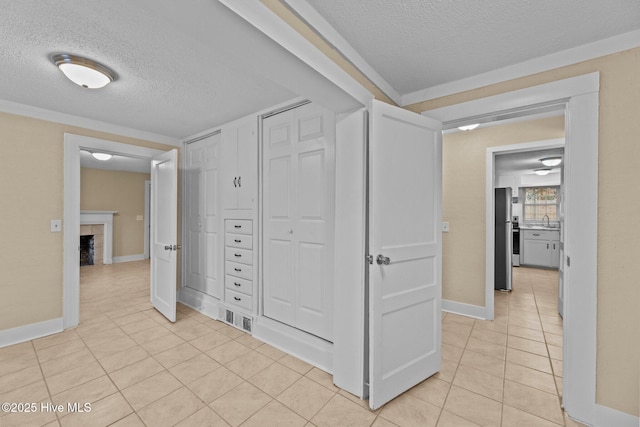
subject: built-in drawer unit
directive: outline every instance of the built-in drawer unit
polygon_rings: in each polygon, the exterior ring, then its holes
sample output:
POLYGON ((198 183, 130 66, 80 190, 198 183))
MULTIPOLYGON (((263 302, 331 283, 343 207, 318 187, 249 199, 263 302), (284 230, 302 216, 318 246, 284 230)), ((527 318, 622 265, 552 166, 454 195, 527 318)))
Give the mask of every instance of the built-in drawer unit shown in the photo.
POLYGON ((225 222, 225 294, 224 301, 237 307, 249 311, 253 309, 252 301, 254 272, 253 265, 253 220, 227 219, 225 222))
POLYGON ((229 289, 243 293, 247 295, 252 295, 253 292, 252 287, 252 281, 238 277, 235 277, 227 274, 225 277, 225 285, 226 289, 229 289))
POLYGON ((244 294, 227 289, 225 289, 225 302, 231 303, 240 307, 247 310, 252 310, 252 297, 244 294))
POLYGON ((252 220, 233 220, 227 219, 229 220, 225 220, 225 233, 232 233, 252 235, 253 233, 252 220))
POLYGON ((226 239, 225 243, 227 247, 231 247, 236 248, 252 250, 253 238, 251 235, 239 234, 226 233, 225 239, 226 239))

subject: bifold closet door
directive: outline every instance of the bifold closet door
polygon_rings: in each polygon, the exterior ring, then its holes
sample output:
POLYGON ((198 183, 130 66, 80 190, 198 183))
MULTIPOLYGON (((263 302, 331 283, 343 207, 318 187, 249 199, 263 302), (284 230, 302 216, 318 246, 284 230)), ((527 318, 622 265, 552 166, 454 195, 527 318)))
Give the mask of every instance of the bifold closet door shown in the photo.
POLYGON ((330 341, 333 337, 333 315, 334 247, 335 123, 334 114, 313 104, 308 104, 265 118, 263 122, 263 263, 263 314, 268 317, 330 341))
POLYGON ((220 271, 222 245, 220 191, 221 136, 219 133, 187 145, 186 154, 186 204, 185 211, 187 226, 185 263, 186 269, 186 286, 200 291, 217 298, 222 298, 222 277, 220 271))

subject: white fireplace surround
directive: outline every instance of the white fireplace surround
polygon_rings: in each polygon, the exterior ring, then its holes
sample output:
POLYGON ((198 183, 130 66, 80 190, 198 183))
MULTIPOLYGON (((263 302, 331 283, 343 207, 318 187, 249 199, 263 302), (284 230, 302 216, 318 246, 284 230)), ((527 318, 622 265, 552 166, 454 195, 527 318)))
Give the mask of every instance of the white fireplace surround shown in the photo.
POLYGON ((80 211, 80 225, 104 225, 104 237, 103 256, 104 264, 113 264, 113 215, 118 213, 118 211, 80 211))

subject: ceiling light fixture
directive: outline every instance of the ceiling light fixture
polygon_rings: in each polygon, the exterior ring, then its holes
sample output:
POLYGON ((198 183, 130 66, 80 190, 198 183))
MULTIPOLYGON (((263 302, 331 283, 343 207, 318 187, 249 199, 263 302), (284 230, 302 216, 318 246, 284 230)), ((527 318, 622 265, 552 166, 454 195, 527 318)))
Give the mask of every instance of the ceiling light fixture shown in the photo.
POLYGON ((551 169, 549 168, 538 168, 540 169, 535 169, 534 172, 536 174, 542 176, 549 174, 551 171, 551 169))
POLYGON ((546 157, 538 160, 541 162, 546 166, 553 167, 559 165, 562 161, 562 157, 560 156, 554 156, 550 157, 546 157))
POLYGON ((96 152, 92 152, 94 153, 91 153, 94 158, 101 161, 105 161, 110 160, 113 156, 112 154, 96 152))
POLYGON ((55 65, 59 68, 66 77, 76 84, 85 88, 95 89, 104 87, 109 83, 117 79, 117 74, 109 68, 101 64, 86 58, 81 57, 69 54, 55 54, 51 59, 55 65))
POLYGON ((467 131, 472 130, 478 127, 480 125, 478 124, 470 124, 472 125, 468 125, 460 126, 457 128, 463 131, 467 131))

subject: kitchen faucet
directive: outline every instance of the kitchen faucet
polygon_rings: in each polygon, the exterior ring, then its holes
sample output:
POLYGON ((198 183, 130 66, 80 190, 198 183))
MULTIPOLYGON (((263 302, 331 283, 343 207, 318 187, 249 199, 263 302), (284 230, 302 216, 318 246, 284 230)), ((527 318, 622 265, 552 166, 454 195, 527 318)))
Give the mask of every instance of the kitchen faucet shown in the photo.
POLYGON ((548 215, 544 215, 543 220, 544 223, 544 218, 548 219, 547 220, 547 227, 550 227, 550 220, 548 215))

